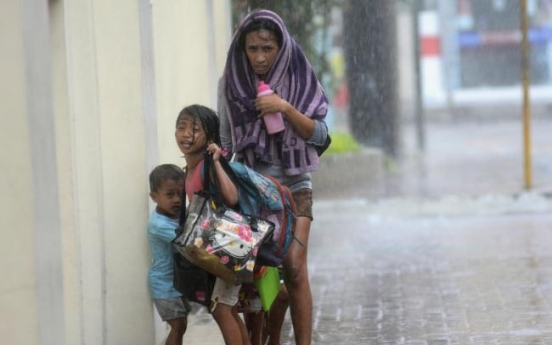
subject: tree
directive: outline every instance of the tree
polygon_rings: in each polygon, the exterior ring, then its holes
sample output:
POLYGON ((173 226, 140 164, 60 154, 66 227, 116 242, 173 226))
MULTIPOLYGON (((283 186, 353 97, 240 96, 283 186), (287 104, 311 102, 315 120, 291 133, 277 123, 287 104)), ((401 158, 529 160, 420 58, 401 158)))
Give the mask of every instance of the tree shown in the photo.
POLYGON ((397 133, 398 129, 397 120, 398 113, 396 83, 397 76, 395 18, 395 0, 348 0, 344 7, 344 31, 343 35, 350 104, 349 120, 352 133, 360 143, 381 148, 388 154, 395 156, 397 152, 397 133))

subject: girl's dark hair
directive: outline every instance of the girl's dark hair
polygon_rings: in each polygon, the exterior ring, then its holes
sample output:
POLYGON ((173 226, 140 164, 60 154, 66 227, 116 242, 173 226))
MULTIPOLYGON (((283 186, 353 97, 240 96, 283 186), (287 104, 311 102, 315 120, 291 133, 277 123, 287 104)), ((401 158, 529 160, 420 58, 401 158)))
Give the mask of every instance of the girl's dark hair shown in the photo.
POLYGON ((177 118, 176 123, 176 127, 184 116, 188 116, 194 120, 194 124, 199 121, 205 134, 207 142, 213 142, 220 146, 221 146, 220 134, 219 129, 219 119, 216 113, 211 109, 202 105, 195 104, 186 107, 182 109, 177 118))
POLYGON ((158 191, 161 186, 165 181, 170 180, 177 181, 183 180, 185 176, 183 170, 177 166, 173 164, 163 164, 154 168, 150 173, 149 178, 150 192, 158 191))
POLYGON ((273 33, 276 37, 278 48, 281 48, 283 39, 283 35, 279 28, 277 24, 270 20, 262 18, 263 19, 254 19, 247 25, 243 28, 238 42, 240 49, 245 50, 245 40, 248 33, 256 31, 263 29, 273 33))

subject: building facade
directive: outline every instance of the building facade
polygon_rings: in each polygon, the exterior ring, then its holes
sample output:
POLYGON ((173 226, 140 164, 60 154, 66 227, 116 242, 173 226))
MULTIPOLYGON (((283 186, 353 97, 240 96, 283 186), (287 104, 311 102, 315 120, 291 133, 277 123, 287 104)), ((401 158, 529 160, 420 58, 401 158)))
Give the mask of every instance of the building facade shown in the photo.
POLYGON ((188 104, 199 103, 214 107, 217 80, 222 70, 230 36, 230 1, 124 0, 51 0, 47 1, 5 0, 0 11, 1 74, 3 81, 0 87, 0 142, 3 147, 2 156, 0 217, 3 239, 0 243, 0 331, 3 343, 16 345, 41 344, 153 344, 163 337, 164 328, 156 327, 155 315, 147 285, 149 254, 144 228, 150 211, 147 176, 152 167, 160 163, 184 164, 174 142, 174 124, 179 110, 188 104))

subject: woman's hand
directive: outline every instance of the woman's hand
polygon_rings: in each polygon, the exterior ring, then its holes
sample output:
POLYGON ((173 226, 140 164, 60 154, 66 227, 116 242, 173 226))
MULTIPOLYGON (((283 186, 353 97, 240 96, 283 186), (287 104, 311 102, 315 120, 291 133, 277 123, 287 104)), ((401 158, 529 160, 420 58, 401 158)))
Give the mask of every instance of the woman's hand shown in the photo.
POLYGON ((298 111, 288 102, 275 93, 265 96, 257 97, 255 101, 255 106, 257 110, 261 112, 259 117, 262 117, 266 114, 280 112, 293 127, 299 136, 306 140, 313 134, 315 125, 314 121, 298 111))
POLYGON ((288 103, 277 94, 273 93, 274 94, 263 96, 257 97, 255 101, 255 107, 260 113, 259 118, 267 114, 280 112, 281 113, 286 113, 286 107, 288 103))
POLYGON ((259 117, 262 117, 266 114, 280 112, 293 127, 297 134, 305 140, 307 140, 313 134, 315 125, 314 121, 300 112, 291 104, 275 93, 267 96, 256 97, 255 106, 257 110, 261 112, 259 117))

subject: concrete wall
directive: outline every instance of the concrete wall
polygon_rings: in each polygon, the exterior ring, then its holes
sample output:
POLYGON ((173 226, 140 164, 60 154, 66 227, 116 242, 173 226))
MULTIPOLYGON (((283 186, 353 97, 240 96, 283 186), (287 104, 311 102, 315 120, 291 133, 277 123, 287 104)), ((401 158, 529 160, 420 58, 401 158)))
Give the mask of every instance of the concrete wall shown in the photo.
MULTIPOLYGON (((39 278, 36 274, 35 247, 35 209, 31 195, 34 191, 33 186, 33 177, 32 146, 28 115, 29 109, 27 90, 24 36, 21 24, 22 11, 19 1, 9 0, 3 2, 0 14, 0 44, 9 49, 3 49, 0 70, 3 81, 0 85, 0 143, 2 147, 0 154, 2 165, 0 183, 2 194, 0 201, 0 221, 3 239, 0 243, 0 273, 2 277, 0 281, 0 332, 3 342, 11 344, 35 344, 38 337, 38 326, 37 303, 39 278)), ((52 116, 51 110, 47 116, 52 116)))
POLYGON ((229 2, 212 0, 202 1, 165 1, 155 0, 152 6, 155 61, 155 77, 158 121, 159 155, 161 161, 183 165, 183 160, 174 140, 175 124, 177 116, 181 109, 190 104, 199 103, 216 110, 216 85, 224 67, 226 55, 230 40, 230 9, 229 2))
POLYGON ((5 0, 0 11, 0 46, 2 50, 0 105, 1 183, 0 218, 3 237, 0 243, 0 332, 3 343, 16 345, 41 344, 153 344, 164 335, 155 333, 155 315, 147 285, 149 255, 144 226, 149 214, 147 176, 151 167, 161 162, 182 162, 174 145, 174 122, 179 109, 190 103, 202 103, 215 108, 216 81, 221 73, 229 37, 229 1, 82 0, 78 1, 54 0, 39 2, 28 0, 5 0))

